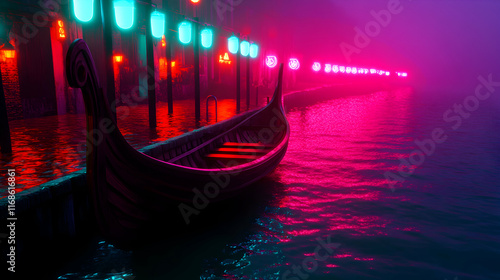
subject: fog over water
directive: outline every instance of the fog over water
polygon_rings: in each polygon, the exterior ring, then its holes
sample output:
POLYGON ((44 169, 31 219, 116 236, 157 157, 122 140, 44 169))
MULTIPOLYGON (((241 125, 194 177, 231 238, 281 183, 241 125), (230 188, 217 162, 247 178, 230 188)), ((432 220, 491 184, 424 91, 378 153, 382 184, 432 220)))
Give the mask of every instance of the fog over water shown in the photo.
MULTIPOLYGON (((498 32, 500 25, 500 1, 459 1, 443 0, 439 1, 383 0, 356 0, 352 1, 334 0, 326 1, 280 0, 274 1, 246 0, 234 8, 235 29, 250 32, 252 39, 262 42, 263 47, 274 49, 280 58, 284 60, 291 56, 297 56, 304 62, 302 66, 309 70, 313 61, 340 63, 408 71, 416 88, 426 92, 446 94, 472 94, 478 82, 477 76, 493 74, 493 80, 500 80, 500 43, 498 32), (373 37, 367 36, 368 42, 360 40, 355 45, 356 27, 373 37), (376 20, 373 14, 379 14, 379 20, 385 27, 371 22, 376 20), (350 55, 344 55, 341 46, 352 45, 347 50, 350 55), (392 10, 390 20, 382 10, 392 10)), ((307 71, 302 71, 303 78, 307 77, 307 71)))

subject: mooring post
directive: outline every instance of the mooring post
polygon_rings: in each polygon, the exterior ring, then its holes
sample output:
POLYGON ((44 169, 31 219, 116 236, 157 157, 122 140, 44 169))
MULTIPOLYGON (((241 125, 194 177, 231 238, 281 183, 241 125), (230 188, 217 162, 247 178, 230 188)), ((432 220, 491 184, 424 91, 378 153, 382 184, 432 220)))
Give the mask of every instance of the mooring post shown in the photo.
POLYGON ((102 19, 103 29, 103 36, 105 59, 104 66, 106 71, 105 75, 106 79, 106 96, 111 108, 112 114, 116 122, 115 82, 114 78, 113 55, 112 29, 113 23, 114 15, 113 1, 107 1, 101 0, 102 19))
MULTIPOLYGON (((173 114, 173 92, 172 69, 172 44, 174 41, 172 38, 171 33, 169 27, 172 26, 172 14, 167 13, 166 18, 165 25, 166 23, 165 30, 165 40, 167 45, 166 48, 167 72, 167 94, 168 112, 169 116, 173 114)), ((168 0, 163 0, 163 7, 167 7, 168 0)))
POLYGON ((10 130, 8 121, 8 117, 3 86, 3 83, 1 71, 1 64, 0 66, 0 151, 5 154, 13 152, 12 151, 11 138, 10 134, 10 130))
POLYGON ((215 108, 215 121, 216 123, 218 119, 217 117, 218 111, 217 106, 218 108, 217 102, 217 98, 213 95, 208 95, 206 99, 206 119, 208 123, 209 117, 209 99, 212 98, 213 98, 215 103, 214 102, 215 108))
MULTIPOLYGON (((236 55, 236 68, 237 66, 236 73, 237 78, 236 81, 236 109, 237 113, 240 113, 240 94, 241 84, 240 86, 241 80, 240 62, 241 58, 240 52, 239 49, 236 55)), ((238 36, 239 38, 239 33, 238 36)))
POLYGON ((251 109, 250 108, 250 68, 251 70, 250 63, 250 55, 248 55, 247 58, 247 68, 246 72, 247 88, 246 87, 247 95, 247 101, 246 99, 247 110, 251 109))
POLYGON ((199 20, 196 16, 195 19, 195 29, 194 27, 195 35, 193 40, 194 60, 194 67, 195 89, 195 117, 197 121, 199 121, 201 117, 200 118, 201 112, 200 114, 201 109, 200 102, 201 104, 200 97, 200 61, 199 38, 199 25, 198 20, 199 20))
MULTIPOLYGON (((154 51, 151 21, 146 19, 146 42, 147 64, 147 84, 148 98, 149 120, 149 126, 151 129, 155 129, 157 125, 156 111, 156 107, 155 76, 154 51)), ((147 14, 151 14, 152 10, 152 6, 148 4, 147 14)), ((151 4, 151 0, 148 0, 147 3, 151 4)))

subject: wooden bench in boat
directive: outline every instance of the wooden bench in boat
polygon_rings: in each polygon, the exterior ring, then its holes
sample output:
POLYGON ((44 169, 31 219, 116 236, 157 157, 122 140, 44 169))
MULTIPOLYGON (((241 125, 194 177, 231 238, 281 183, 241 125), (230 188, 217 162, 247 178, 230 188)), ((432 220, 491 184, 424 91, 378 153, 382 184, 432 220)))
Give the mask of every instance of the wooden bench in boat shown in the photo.
POLYGON ((253 160, 258 158, 272 150, 270 149, 274 146, 260 143, 249 143, 229 142, 225 142, 221 147, 217 149, 212 153, 206 155, 205 158, 220 159, 232 159, 253 160))

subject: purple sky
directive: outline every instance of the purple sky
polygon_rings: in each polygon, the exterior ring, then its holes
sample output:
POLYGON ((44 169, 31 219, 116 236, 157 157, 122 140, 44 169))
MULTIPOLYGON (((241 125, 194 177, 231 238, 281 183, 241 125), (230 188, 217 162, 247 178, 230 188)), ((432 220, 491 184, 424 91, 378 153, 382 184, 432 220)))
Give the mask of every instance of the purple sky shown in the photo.
MULTIPOLYGON (((408 70, 418 82, 418 86, 433 91, 451 91, 472 92, 479 74, 486 76, 491 73, 500 81, 500 1, 444 0, 425 1, 421 0, 400 0, 401 13, 392 15, 387 27, 381 27, 379 34, 371 38, 370 42, 351 55, 351 64, 362 66, 378 66, 390 69, 408 70)), ((308 65, 314 61, 349 63, 339 46, 343 43, 354 46, 355 26, 363 30, 368 23, 374 20, 371 11, 387 10, 388 3, 395 0, 320 0, 316 1, 294 0, 245 0, 235 8, 235 25, 237 30, 249 30, 254 38, 266 47, 285 51, 284 56, 297 56, 308 65)))

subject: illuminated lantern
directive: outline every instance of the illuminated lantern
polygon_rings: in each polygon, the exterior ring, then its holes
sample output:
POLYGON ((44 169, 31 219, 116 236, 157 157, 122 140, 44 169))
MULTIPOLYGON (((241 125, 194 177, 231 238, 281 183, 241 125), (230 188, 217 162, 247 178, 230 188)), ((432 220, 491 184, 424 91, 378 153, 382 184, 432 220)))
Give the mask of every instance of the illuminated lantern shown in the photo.
POLYGON ((58 32, 60 40, 61 39, 65 39, 66 37, 64 28, 64 24, 62 20, 58 20, 57 23, 58 32))
POLYGON ((272 68, 276 67, 278 62, 277 61, 277 57, 275 56, 267 56, 265 61, 267 66, 271 68, 272 68))
POLYGON ((233 35, 229 38, 228 39, 228 49, 232 54, 236 54, 238 52, 239 48, 239 41, 238 37, 237 37, 233 35))
POLYGON ((171 63, 171 67, 175 67, 176 65, 176 61, 172 61, 171 63))
POLYGON ((370 74, 374 74, 378 71, 376 69, 370 69, 370 74))
POLYGON ((257 44, 253 43, 250 46, 250 57, 252 58, 256 58, 258 56, 259 48, 257 44))
POLYGON ((207 48, 211 48, 213 43, 213 34, 212 30, 207 28, 201 31, 201 42, 203 47, 209 49, 207 48))
POLYGON ((357 74, 358 72, 358 71, 357 67, 352 67, 352 74, 357 74))
POLYGON ((243 55, 245 57, 249 55, 250 49, 250 45, 248 41, 242 41, 240 45, 241 51, 241 55, 243 55))
POLYGON ((330 73, 332 69, 332 68, 331 64, 325 64, 325 71, 326 73, 330 73))
POLYGON ((134 0, 115 0, 114 2, 114 6, 116 22, 119 27, 124 30, 129 29, 133 26, 134 22, 134 18, 135 4, 134 0))
POLYGON ((339 66, 339 70, 341 73, 345 73, 346 69, 345 66, 339 66))
POLYGON ((94 0, 73 0, 73 2, 74 12, 77 19, 82 22, 88 22, 93 18, 94 6, 94 0))
POLYGON ((321 64, 318 62, 314 62, 312 68, 313 70, 317 72, 321 70, 321 64))
POLYGON ((300 64, 299 60, 295 58, 291 58, 289 61, 289 65, 290 69, 294 70, 298 70, 300 68, 300 64))
POLYGON ((184 21, 179 26, 179 38, 180 42, 184 44, 188 44, 191 42, 192 32, 192 27, 191 23, 184 21))
POLYGON ((345 71, 348 75, 349 74, 352 72, 352 68, 350 67, 346 67, 345 71))
POLYGON ((157 11, 153 11, 151 15, 151 25, 152 35, 156 38, 162 38, 164 34, 165 30, 165 14, 161 13, 157 11))
POLYGON ((119 63, 121 63, 123 60, 123 56, 121 55, 114 55, 113 58, 114 62, 119 63))
POLYGON ((332 70, 334 73, 338 73, 339 71, 339 66, 338 65, 334 65, 332 66, 332 70))

